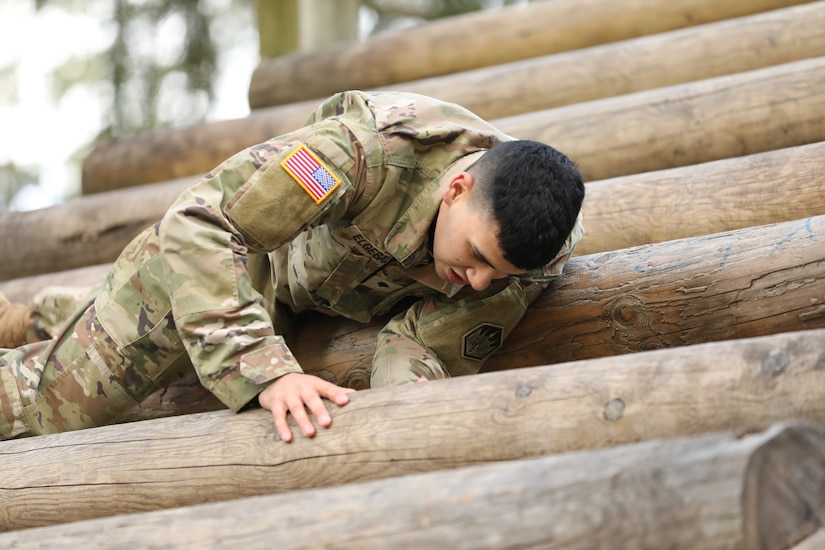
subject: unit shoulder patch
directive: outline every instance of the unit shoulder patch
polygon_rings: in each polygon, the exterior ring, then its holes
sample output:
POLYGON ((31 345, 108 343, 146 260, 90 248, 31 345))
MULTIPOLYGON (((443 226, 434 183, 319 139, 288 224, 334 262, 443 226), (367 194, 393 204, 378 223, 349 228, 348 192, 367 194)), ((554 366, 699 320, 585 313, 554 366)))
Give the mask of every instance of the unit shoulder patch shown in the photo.
POLYGON ((340 184, 340 179, 305 145, 300 145, 280 164, 318 205, 340 184))
POLYGON ((487 323, 479 325, 464 335, 462 354, 466 359, 481 360, 485 359, 502 345, 503 337, 503 327, 487 323))

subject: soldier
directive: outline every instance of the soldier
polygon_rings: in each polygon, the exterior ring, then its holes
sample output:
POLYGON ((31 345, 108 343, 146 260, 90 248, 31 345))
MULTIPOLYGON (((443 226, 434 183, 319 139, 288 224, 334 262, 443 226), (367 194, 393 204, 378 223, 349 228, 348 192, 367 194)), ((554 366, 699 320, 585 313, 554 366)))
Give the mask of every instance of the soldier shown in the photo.
POLYGON ((67 306, 57 302, 34 311, 10 303, 0 307, 0 345, 12 348, 0 356, 0 432, 6 439, 103 425, 136 405, 180 369, 194 368, 202 384, 233 412, 255 403, 270 411, 281 439, 291 441, 288 413, 308 438, 316 433, 309 413, 325 428, 331 423, 323 398, 344 406, 350 390, 304 373, 283 339, 286 311, 316 310, 365 322, 388 311, 403 298, 420 297, 379 331, 370 385, 377 387, 476 373, 490 354, 497 349, 550 279, 559 275, 583 233, 580 210, 585 190, 578 170, 568 158, 549 146, 507 136, 462 107, 415 94, 350 92, 337 94, 320 105, 303 128, 249 148, 229 158, 179 197, 160 222, 138 235, 117 258, 105 282, 80 302, 60 325, 54 314, 67 306))

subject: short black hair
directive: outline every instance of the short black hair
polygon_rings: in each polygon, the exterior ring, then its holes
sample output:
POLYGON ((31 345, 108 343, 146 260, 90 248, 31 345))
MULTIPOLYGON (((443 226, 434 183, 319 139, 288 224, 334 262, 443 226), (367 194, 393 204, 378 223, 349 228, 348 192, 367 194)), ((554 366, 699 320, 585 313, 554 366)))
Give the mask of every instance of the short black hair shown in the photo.
POLYGON ((475 178, 472 196, 477 205, 487 210, 499 225, 498 241, 504 257, 511 264, 523 270, 536 269, 549 263, 559 252, 574 226, 584 198, 585 189, 580 172, 572 161, 561 152, 545 144, 528 140, 498 142, 467 170, 475 178))

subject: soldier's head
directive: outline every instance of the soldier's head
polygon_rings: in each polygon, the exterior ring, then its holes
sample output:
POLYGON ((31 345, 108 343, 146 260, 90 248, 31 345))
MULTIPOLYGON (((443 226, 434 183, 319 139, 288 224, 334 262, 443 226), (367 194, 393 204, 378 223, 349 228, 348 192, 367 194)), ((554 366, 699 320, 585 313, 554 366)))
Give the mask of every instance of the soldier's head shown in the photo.
POLYGON ((453 176, 449 182, 444 182, 443 199, 436 224, 433 251, 437 272, 442 278, 457 283, 469 284, 478 291, 486 288, 493 279, 520 274, 547 264, 557 255, 575 224, 584 196, 584 186, 580 173, 570 159, 552 147, 537 142, 523 141, 500 142, 488 151, 466 171, 453 176))

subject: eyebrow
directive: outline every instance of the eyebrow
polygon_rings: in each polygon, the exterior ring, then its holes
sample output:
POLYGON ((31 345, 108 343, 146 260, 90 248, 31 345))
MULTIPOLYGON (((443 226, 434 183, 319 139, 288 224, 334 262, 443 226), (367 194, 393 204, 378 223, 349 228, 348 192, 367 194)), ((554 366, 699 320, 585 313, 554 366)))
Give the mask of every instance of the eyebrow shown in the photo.
POLYGON ((491 263, 475 246, 475 245, 471 243, 471 247, 474 254, 477 258, 481 260, 489 266, 498 271, 498 268, 491 263))
POLYGON ((516 276, 516 277, 525 275, 529 272, 524 272, 517 275, 510 274, 505 271, 499 270, 499 268, 495 266, 476 248, 474 244, 471 243, 471 248, 475 256, 482 261, 495 270, 508 276, 516 276))

